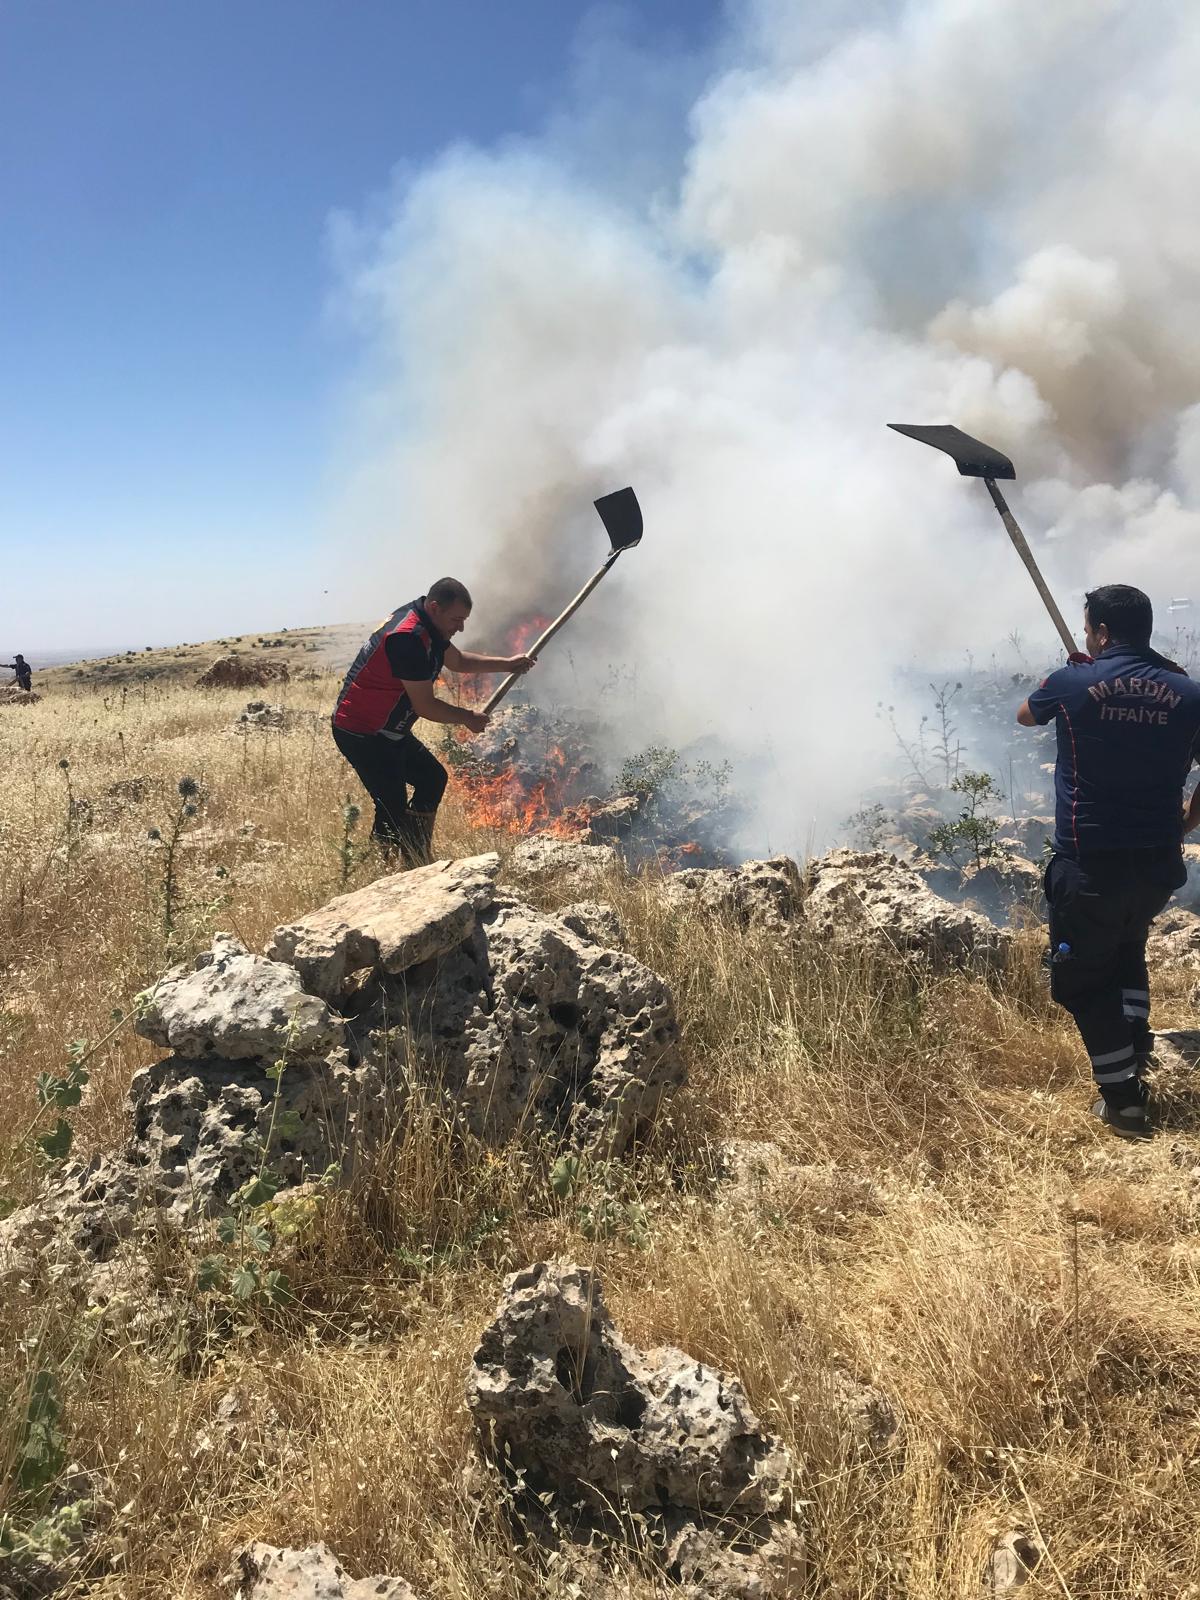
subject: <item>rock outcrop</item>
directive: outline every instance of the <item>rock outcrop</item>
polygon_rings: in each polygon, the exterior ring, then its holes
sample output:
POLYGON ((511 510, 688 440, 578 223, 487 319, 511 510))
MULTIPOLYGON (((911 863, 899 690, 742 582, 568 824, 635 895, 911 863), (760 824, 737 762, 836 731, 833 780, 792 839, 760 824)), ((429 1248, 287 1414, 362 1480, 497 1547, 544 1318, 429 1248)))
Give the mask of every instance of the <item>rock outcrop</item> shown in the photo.
POLYGON ((558 917, 534 911, 517 901, 501 899, 481 914, 472 934, 438 959, 415 965, 394 976, 381 976, 359 996, 350 1023, 362 1057, 384 1081, 409 1067, 409 1059, 436 1063, 446 1095, 473 1132, 490 1140, 505 1140, 524 1127, 539 1128, 572 1145, 612 1156, 622 1154, 684 1077, 672 999, 663 981, 632 957, 596 941, 578 911, 558 917))
POLYGON ((810 930, 822 938, 842 944, 868 944, 892 948, 927 961, 934 967, 965 966, 981 970, 1004 965, 1012 937, 978 912, 940 898, 927 887, 912 867, 883 852, 861 853, 841 848, 809 864, 805 881, 805 917, 810 930))
POLYGON ((238 655, 219 658, 195 681, 198 688, 259 688, 286 683, 290 680, 287 666, 282 662, 238 655))
POLYGON ((344 1025, 315 994, 304 992, 299 974, 291 965, 252 954, 232 935, 218 933, 210 950, 199 955, 192 968, 178 967, 138 997, 136 1031, 157 1044, 189 1058, 212 1056, 238 1061, 281 1056, 296 1059, 324 1055, 344 1042, 344 1025))
POLYGON ((238 1553, 234 1577, 239 1583, 234 1600, 418 1600, 415 1591, 401 1578, 377 1576, 352 1580, 337 1559, 323 1542, 301 1549, 281 1548, 255 1541, 238 1553))
POLYGON ((719 1592, 772 1594, 791 1594, 761 1563, 755 1570, 754 1552, 778 1535, 770 1560, 789 1547, 793 1589, 803 1576, 803 1546, 786 1520, 784 1505, 791 1464, 785 1447, 761 1425, 737 1380, 669 1347, 643 1352, 620 1338, 605 1307, 597 1278, 584 1267, 549 1261, 507 1277, 495 1319, 484 1332, 468 1377, 467 1394, 483 1454, 535 1493, 551 1493, 557 1518, 613 1534, 628 1511, 660 1519, 675 1561, 698 1569, 711 1565, 713 1557, 744 1562, 736 1588, 729 1582, 719 1592))
POLYGON ((586 892, 616 866, 619 858, 615 849, 609 844, 583 842, 546 833, 537 833, 522 841, 515 849, 509 863, 509 871, 518 883, 539 887, 548 883, 556 883, 572 890, 586 892))
POLYGON ((759 861, 749 861, 736 868, 687 868, 665 879, 662 892, 667 904, 683 912, 695 908, 709 915, 730 919, 743 927, 755 927, 775 932, 784 931, 802 919, 804 891, 799 867, 790 857, 781 856, 759 861))
POLYGON ((276 929, 266 951, 269 958, 294 966, 306 988, 314 995, 336 1000, 354 974, 370 968, 394 976, 453 951, 475 930, 478 912, 492 904, 499 857, 490 854, 455 862, 443 862, 382 878, 362 889, 337 898, 302 919, 276 929))
POLYGON ((449 1119, 494 1143, 532 1129, 572 1147, 608 1156, 623 1154, 684 1076, 672 999, 662 980, 608 941, 616 922, 609 907, 581 905, 552 916, 495 892, 498 857, 487 855, 386 877, 274 932, 268 957, 250 953, 230 935, 138 997, 137 1030, 172 1054, 135 1074, 127 1099, 132 1135, 121 1157, 69 1168, 52 1180, 41 1200, 0 1222, 0 1250, 24 1255, 30 1239, 70 1239, 79 1255, 101 1261, 130 1230, 139 1207, 155 1203, 180 1222, 225 1210, 234 1193, 267 1164, 276 1181, 295 1186, 334 1168, 346 1176, 384 1141, 415 1086, 441 1099, 449 1119))

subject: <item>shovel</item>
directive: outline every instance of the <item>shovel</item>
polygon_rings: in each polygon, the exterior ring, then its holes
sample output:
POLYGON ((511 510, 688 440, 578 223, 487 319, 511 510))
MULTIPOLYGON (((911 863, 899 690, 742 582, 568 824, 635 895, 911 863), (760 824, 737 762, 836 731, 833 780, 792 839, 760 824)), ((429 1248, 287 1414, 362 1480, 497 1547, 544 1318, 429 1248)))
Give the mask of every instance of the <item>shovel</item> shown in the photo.
MULTIPOLYGON (((643 518, 634 490, 626 487, 597 499, 594 504, 609 535, 611 547, 610 555, 579 592, 525 654, 536 661, 543 649, 580 607, 614 564, 622 551, 639 544, 643 531, 643 518)), ((491 713, 522 675, 512 672, 497 688, 482 708, 485 715, 491 713)))
POLYGON ((1015 479, 1015 471, 1011 460, 998 451, 952 426, 938 424, 933 426, 888 424, 893 430, 943 451, 954 460, 961 475, 982 477, 1012 542, 1031 577, 1069 654, 1075 654, 1078 648, 1064 619, 1045 582, 1027 542, 998 487, 995 479, 1015 479))

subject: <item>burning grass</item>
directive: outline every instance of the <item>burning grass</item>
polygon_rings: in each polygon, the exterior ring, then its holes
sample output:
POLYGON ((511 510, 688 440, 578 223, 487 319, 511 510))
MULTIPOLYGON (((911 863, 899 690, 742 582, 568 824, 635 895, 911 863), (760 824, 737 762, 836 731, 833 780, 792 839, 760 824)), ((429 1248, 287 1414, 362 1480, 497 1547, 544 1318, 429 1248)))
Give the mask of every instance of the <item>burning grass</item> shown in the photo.
MULTIPOLYGON (((555 1250, 595 1263, 626 1337, 674 1343, 743 1377, 753 1405, 795 1452, 815 1574, 810 1592, 827 1600, 974 1600, 992 1537, 1020 1527, 1049 1552, 1025 1593, 1089 1599, 1188 1595, 1200 1580, 1195 1416, 1200 1402, 1200 1337, 1194 1309, 1200 1270, 1200 1141, 1187 1127, 1143 1149, 1109 1142, 1080 1115, 1089 1093, 1080 1052, 1037 983, 1037 932, 1025 936, 1019 968, 1003 988, 802 940, 795 948, 663 905, 651 871, 615 871, 607 889, 636 952, 673 984, 693 1080, 636 1164, 592 1179, 613 1203, 614 1227, 585 1230, 579 1196, 554 1193, 546 1152, 530 1144, 498 1152, 453 1139, 433 1108, 414 1105, 372 1181, 332 1198, 294 1251, 296 1306, 286 1315, 243 1308, 222 1321, 195 1287, 193 1255, 168 1239, 153 1272, 171 1291, 187 1341, 142 1334, 118 1313, 144 1292, 132 1275, 108 1312, 76 1307, 53 1279, 19 1288, 0 1309, 0 1511, 20 1511, 13 1473, 33 1374, 56 1376, 63 1466, 45 1493, 82 1497, 72 1461, 102 1488, 93 1562, 64 1593, 127 1600, 218 1600, 231 1549, 242 1538, 329 1542, 353 1573, 398 1572, 437 1600, 545 1600, 572 1592, 528 1550, 516 1550, 493 1484, 463 1476, 471 1451, 461 1400, 465 1364, 506 1271, 555 1250), (904 1408, 905 1447, 878 1461, 851 1449, 823 1378, 834 1364, 880 1386, 904 1408), (736 1196, 717 1180, 722 1139, 773 1140, 783 1163, 782 1188, 736 1196)), ((320 724, 233 740, 224 733, 245 696, 153 689, 127 698, 51 698, 0 724, 0 879, 0 1122, 10 1142, 0 1163, 0 1206, 19 1204, 38 1182, 38 1162, 15 1138, 35 1113, 34 1075, 60 1071, 70 1038, 98 1038, 167 960, 232 927, 249 943, 342 887, 342 805, 355 786, 320 724), (180 835, 175 931, 163 928, 163 854, 145 835, 168 822, 183 775, 199 784, 199 809, 180 835)), ((81 1152, 117 1144, 124 1086, 151 1049, 121 1027, 92 1063, 92 1083, 74 1118, 81 1152)), ((506 813, 481 827, 459 793, 440 827, 439 848, 460 855, 515 838, 506 813)), ((632 1560, 613 1590, 639 1600, 671 1591, 632 1560)), ((294 710, 325 708, 333 684, 293 684, 282 696, 294 710)), ((1179 990, 1159 1022, 1190 1021, 1179 990)), ((366 881, 374 862, 352 855, 348 882, 366 881)))

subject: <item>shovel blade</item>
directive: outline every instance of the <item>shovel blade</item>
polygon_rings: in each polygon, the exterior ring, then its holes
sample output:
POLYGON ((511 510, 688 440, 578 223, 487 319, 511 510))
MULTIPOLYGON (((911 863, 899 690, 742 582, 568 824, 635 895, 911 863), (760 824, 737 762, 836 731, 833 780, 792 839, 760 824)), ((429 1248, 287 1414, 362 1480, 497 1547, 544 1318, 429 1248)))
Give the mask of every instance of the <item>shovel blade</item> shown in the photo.
POLYGON ((1015 479, 1015 470, 1010 459, 995 449, 950 425, 919 425, 887 424, 895 431, 929 445, 950 455, 962 475, 996 479, 1015 479))
POLYGON ((642 513, 634 490, 629 486, 596 499, 594 504, 609 535, 612 548, 614 552, 637 545, 641 539, 643 531, 642 513))

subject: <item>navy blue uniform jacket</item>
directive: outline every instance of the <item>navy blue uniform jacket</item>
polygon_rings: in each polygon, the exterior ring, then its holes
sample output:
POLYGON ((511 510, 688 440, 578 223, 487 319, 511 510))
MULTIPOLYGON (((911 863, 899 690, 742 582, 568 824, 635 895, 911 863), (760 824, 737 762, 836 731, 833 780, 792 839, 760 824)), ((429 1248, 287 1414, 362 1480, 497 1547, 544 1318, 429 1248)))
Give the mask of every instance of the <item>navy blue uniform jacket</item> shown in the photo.
POLYGON ((1151 649, 1113 644, 1092 663, 1071 663, 1055 672, 1029 698, 1029 708, 1039 725, 1057 719, 1056 850, 1077 859, 1093 852, 1178 846, 1182 839, 1182 791, 1192 763, 1200 759, 1200 685, 1151 649))

